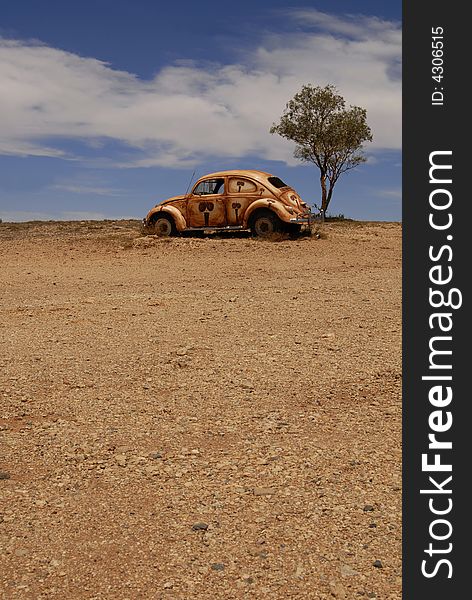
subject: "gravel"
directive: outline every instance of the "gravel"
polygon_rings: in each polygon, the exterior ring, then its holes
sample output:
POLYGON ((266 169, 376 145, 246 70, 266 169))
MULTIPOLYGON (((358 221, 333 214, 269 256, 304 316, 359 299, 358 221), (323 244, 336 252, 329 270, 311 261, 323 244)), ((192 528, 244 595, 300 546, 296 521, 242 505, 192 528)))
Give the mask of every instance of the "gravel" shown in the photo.
POLYGON ((401 599, 401 226, 394 223, 327 223, 321 239, 262 241, 243 236, 223 237, 141 238, 136 221, 1 224, 0 417, 0 565, 0 598, 7 600, 120 599, 308 598, 314 600, 365 598, 401 599))

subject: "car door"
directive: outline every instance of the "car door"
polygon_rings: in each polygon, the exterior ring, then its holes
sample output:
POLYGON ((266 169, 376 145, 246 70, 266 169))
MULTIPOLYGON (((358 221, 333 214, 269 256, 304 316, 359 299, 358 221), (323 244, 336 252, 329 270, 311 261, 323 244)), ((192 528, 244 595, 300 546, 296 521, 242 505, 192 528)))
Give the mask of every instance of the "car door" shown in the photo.
POLYGON ((227 225, 226 208, 226 200, 225 179, 222 177, 214 177, 198 182, 188 200, 187 210, 189 226, 198 228, 213 227, 224 227, 227 225))
POLYGON ((231 176, 228 181, 228 192, 227 196, 228 216, 228 224, 232 226, 241 225, 243 221, 244 214, 249 205, 255 200, 261 197, 261 186, 259 186, 253 181, 245 177, 231 176))

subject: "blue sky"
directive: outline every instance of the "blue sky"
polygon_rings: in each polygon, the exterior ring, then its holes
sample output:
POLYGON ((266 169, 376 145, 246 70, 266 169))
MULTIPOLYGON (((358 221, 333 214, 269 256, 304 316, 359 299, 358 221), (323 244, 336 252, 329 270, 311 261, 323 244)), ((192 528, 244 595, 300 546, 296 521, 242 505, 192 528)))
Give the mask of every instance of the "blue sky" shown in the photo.
POLYGON ((0 216, 5 222, 39 219, 140 218, 158 201, 185 191, 194 169, 197 177, 219 169, 254 168, 272 172, 291 184, 308 203, 319 203, 319 185, 316 167, 293 160, 293 144, 267 132, 281 114, 287 101, 306 83, 317 85, 335 84, 349 104, 366 106, 375 141, 366 147, 369 162, 340 178, 329 211, 359 219, 401 220, 401 2, 366 1, 268 1, 227 3, 209 1, 172 3, 147 0, 51 0, 42 3, 31 0, 3 0, 0 21, 0 216))

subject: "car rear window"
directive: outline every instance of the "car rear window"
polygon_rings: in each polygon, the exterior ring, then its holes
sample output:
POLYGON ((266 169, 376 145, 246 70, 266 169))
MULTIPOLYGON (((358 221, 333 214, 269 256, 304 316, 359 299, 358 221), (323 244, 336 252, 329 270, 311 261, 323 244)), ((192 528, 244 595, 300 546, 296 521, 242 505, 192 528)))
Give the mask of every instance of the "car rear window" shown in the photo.
POLYGON ((279 188, 288 187, 286 183, 283 182, 280 178, 273 176, 274 177, 269 177, 268 180, 274 187, 279 188))

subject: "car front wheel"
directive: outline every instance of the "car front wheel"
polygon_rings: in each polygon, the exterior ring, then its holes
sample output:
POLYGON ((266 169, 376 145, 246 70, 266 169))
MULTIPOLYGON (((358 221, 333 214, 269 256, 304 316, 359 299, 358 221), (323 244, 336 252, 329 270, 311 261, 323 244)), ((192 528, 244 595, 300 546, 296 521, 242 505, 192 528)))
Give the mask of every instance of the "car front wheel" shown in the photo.
POLYGON ((281 223, 277 216, 273 213, 269 211, 264 212, 259 214, 252 220, 251 226, 251 230, 254 235, 262 237, 270 236, 270 235, 281 231, 281 223))
POLYGON ((153 222, 154 233, 159 236, 163 237, 167 237, 175 234, 175 227, 173 222, 171 218, 163 215, 159 215, 153 222))

